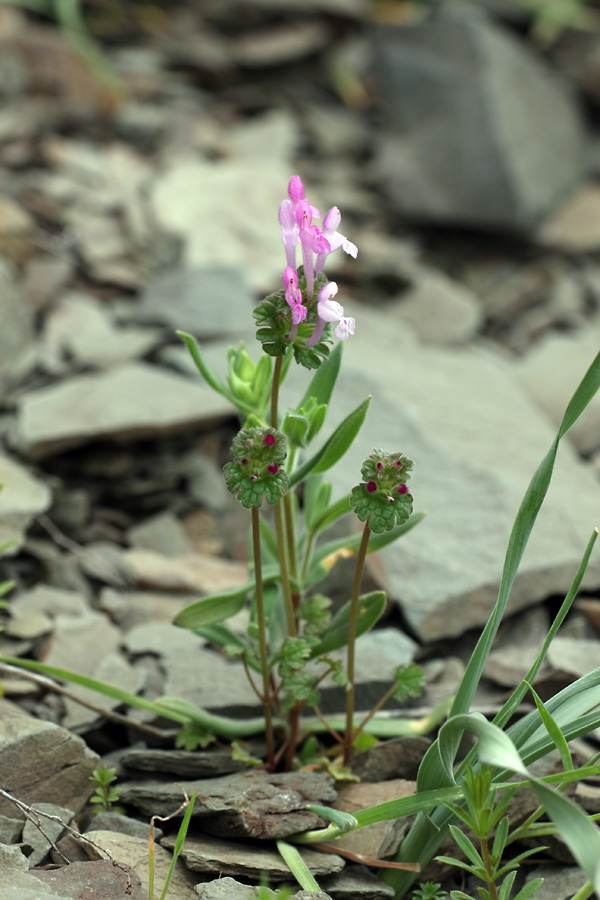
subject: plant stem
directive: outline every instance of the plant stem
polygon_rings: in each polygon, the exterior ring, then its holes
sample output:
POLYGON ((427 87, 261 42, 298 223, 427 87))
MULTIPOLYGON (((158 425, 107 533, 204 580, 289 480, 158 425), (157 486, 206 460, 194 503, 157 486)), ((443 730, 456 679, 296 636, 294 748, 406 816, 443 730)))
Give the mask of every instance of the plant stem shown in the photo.
POLYGON ((276 531, 281 578, 282 591, 283 593, 288 631, 288 635, 292 637, 297 633, 295 613, 288 572, 284 527, 282 512, 282 502, 280 499, 274 506, 276 531))
POLYGON ((360 589, 364 564, 371 531, 369 524, 369 519, 366 520, 361 541, 357 555, 354 576, 352 591, 348 638, 347 659, 347 680, 349 688, 347 692, 346 719, 346 727, 344 741, 344 764, 348 763, 351 751, 353 735, 353 722, 355 693, 354 680, 355 644, 358 618, 360 589))
POLYGON ((494 868, 489 853, 488 840, 486 836, 480 836, 480 840, 481 854, 488 877, 486 881, 491 900, 498 900, 498 897, 495 883, 494 872, 494 868))
POLYGON ((263 684, 263 706, 265 722, 265 734, 267 746, 267 755, 268 767, 272 771, 274 759, 274 748, 273 729, 271 711, 270 686, 270 675, 267 652, 262 575, 260 539, 259 512, 257 507, 252 507, 252 531, 255 577, 256 601, 260 655, 263 684))
POLYGON ((281 373, 283 361, 283 356, 276 357, 273 375, 271 394, 271 408, 270 417, 271 427, 278 429, 278 406, 279 390, 281 377, 281 373))
POLYGON ((289 570, 291 576, 295 581, 297 578, 297 566, 295 540, 294 518, 292 504, 292 492, 288 491, 283 497, 283 501, 285 521, 285 526, 288 552, 289 570))
POLYGON ((363 730, 366 725, 393 695, 396 689, 396 684, 394 684, 383 696, 365 717, 361 723, 352 734, 352 744, 358 736, 363 730))

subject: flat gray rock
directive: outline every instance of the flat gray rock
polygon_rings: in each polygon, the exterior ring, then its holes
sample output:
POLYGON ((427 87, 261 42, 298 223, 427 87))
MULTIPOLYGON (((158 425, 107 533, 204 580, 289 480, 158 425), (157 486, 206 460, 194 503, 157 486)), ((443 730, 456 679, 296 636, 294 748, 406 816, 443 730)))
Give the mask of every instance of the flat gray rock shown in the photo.
POLYGON ((0 256, 0 316, 3 326, 0 336, 0 397, 4 397, 5 392, 16 383, 27 368, 27 352, 33 345, 33 312, 29 307, 18 284, 16 269, 5 259, 0 256))
MULTIPOLYGON (((515 361, 515 370, 524 385, 558 429, 565 409, 574 391, 600 348, 600 316, 586 322, 583 328, 567 333, 552 333, 545 336, 524 356, 515 361)), ((580 453, 587 455, 600 448, 600 394, 597 394, 581 417, 566 437, 580 453)))
MULTIPOLYGON (((291 877, 289 869, 276 849, 255 844, 244 844, 238 841, 234 842, 204 835, 198 836, 188 834, 181 855, 189 869, 196 872, 218 875, 237 876, 260 882, 266 873, 270 881, 276 882, 287 881, 291 877)), ((343 858, 334 854, 324 853, 302 847, 299 852, 312 874, 316 877, 333 874, 342 870, 344 866, 343 858)), ((170 849, 174 844, 174 838, 164 838, 162 844, 170 849)))
POLYGON ((0 454, 0 482, 3 486, 0 492, 0 545, 13 541, 21 544, 30 525, 36 517, 47 510, 51 504, 52 496, 50 488, 43 482, 35 477, 23 466, 3 454, 0 454))
POLYGON ((33 849, 28 856, 28 862, 30 868, 41 864, 48 855, 51 849, 51 840, 55 845, 65 829, 65 825, 70 825, 74 815, 72 811, 50 803, 37 802, 34 810, 56 817, 52 820, 43 815, 39 815, 42 831, 32 820, 26 820, 23 830, 22 842, 33 849))
MULTIPOLYGON (((6 700, 0 698, 0 782, 5 790, 24 802, 35 805, 36 802, 57 803, 79 813, 93 791, 89 778, 99 761, 98 756, 89 749, 82 740, 65 729, 51 723, 33 718, 6 700)), ((3 797, 0 801, 0 815, 17 816, 19 811, 3 797)))
POLYGON ((180 268, 158 274, 150 280, 142 293, 138 304, 132 307, 130 315, 137 320, 169 326, 173 331, 180 330, 191 333, 198 339, 208 339, 225 336, 230 339, 239 339, 240 332, 251 318, 252 310, 257 301, 248 289, 238 267, 207 267, 180 268))
MULTIPOLYGON (((384 312, 371 308, 357 319, 356 335, 347 342, 343 366, 323 436, 368 394, 373 396, 367 420, 354 445, 330 474, 339 497, 361 481, 360 465, 375 446, 390 451, 400 450, 415 460, 415 472, 410 484, 417 510, 427 510, 428 517, 408 535, 381 553, 385 569, 382 581, 419 637, 426 641, 455 636, 485 623, 496 599, 510 530, 528 483, 555 437, 555 430, 515 378, 514 367, 486 347, 454 349, 419 346, 408 329, 393 327, 384 312)), ((598 517, 600 486, 591 468, 580 461, 566 439, 560 445, 553 481, 532 535, 508 607, 510 613, 568 589, 598 517)), ((585 583, 592 587, 600 585, 600 561, 592 556, 585 583)), ((289 380, 299 392, 306 390, 306 375, 293 369, 289 380)), ((281 403, 289 405, 289 395, 284 388, 281 403)))
POLYGON ((19 442, 26 455, 38 458, 97 440, 128 440, 176 433, 212 424, 232 414, 230 403, 207 387, 153 365, 142 363, 130 363, 103 373, 80 375, 24 395, 19 401, 19 442))
POLYGON ((240 770, 244 764, 233 759, 232 753, 224 749, 210 748, 206 750, 199 749, 193 752, 182 750, 156 749, 149 748, 139 749, 133 748, 125 751, 120 758, 120 763, 127 768, 143 772, 171 773, 186 778, 200 777, 204 778, 227 774, 240 770))
POLYGON ((484 314, 483 305, 475 294, 467 287, 438 272, 417 270, 414 274, 415 282, 389 312, 401 320, 409 323, 424 343, 447 345, 458 344, 474 339, 483 324, 484 314))
POLYGON ((381 87, 381 115, 387 126, 379 145, 379 166, 385 190, 400 214, 428 222, 517 230, 531 228, 545 211, 584 173, 582 124, 574 98, 558 74, 545 65, 527 45, 469 5, 463 13, 446 4, 435 14, 412 26, 383 24, 375 33, 374 53, 381 87))
MULTIPOLYGON (((180 783, 189 796, 197 788, 193 817, 198 819, 203 830, 220 837, 245 837, 271 840, 320 826, 323 821, 305 808, 308 803, 331 804, 337 797, 331 777, 325 773, 284 773, 272 775, 262 771, 253 770, 195 782, 185 781, 180 783)), ((181 793, 176 785, 154 781, 121 783, 120 801, 134 806, 144 814, 169 814, 179 806, 181 793)))

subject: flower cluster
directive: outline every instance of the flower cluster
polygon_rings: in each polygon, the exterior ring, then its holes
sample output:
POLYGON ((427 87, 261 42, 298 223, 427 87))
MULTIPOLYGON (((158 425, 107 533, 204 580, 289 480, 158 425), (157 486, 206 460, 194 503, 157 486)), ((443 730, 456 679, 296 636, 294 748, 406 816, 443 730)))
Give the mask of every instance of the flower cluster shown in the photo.
MULTIPOLYGON (((305 284, 306 302, 310 304, 313 299, 315 290, 315 277, 322 274, 325 261, 328 255, 341 247, 345 252, 356 259, 358 248, 337 230, 341 220, 341 215, 337 207, 332 207, 324 217, 321 229, 312 220, 320 217, 319 210, 312 206, 306 197, 303 184, 299 176, 292 176, 288 186, 288 198, 282 201, 279 211, 282 241, 286 252, 287 266, 283 275, 286 300, 292 312, 292 336, 295 337, 298 324, 306 319, 307 307, 302 305, 303 295, 299 288, 296 261, 296 246, 300 243, 305 284)), ((338 338, 343 340, 354 333, 355 321, 352 317, 345 318, 342 306, 332 299, 338 291, 334 281, 323 284, 318 294, 316 329, 306 346, 313 346, 320 340, 327 322, 339 322, 334 332, 338 338)))
POLYGON ((408 490, 406 483, 414 466, 414 462, 401 453, 386 454, 376 450, 364 462, 361 469, 364 482, 352 489, 350 500, 351 505, 361 521, 368 520, 372 530, 379 533, 391 530, 395 525, 404 523, 412 513, 412 497, 408 490))
POLYGON ((274 504, 286 493, 289 486, 289 479, 281 465, 286 455, 285 445, 286 441, 285 436, 273 428, 252 427, 241 430, 233 441, 231 450, 233 461, 225 465, 224 469, 226 485, 230 492, 236 495, 245 508, 260 507, 265 495, 269 504, 274 504))

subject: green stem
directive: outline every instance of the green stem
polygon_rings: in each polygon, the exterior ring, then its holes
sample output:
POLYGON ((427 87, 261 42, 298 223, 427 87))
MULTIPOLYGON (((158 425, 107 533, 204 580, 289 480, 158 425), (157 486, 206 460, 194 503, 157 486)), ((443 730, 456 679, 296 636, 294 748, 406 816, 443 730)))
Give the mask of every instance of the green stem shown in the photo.
POLYGON ((304 555, 300 577, 300 582, 303 586, 307 574, 312 553, 313 545, 317 534, 316 530, 308 533, 304 555))
POLYGON ((486 881, 491 900, 498 900, 498 897, 495 883, 494 872, 494 868, 490 857, 487 837, 480 837, 481 854, 488 877, 486 881))
POLYGON ((275 505, 274 509, 279 561, 281 576, 281 582, 284 599, 288 632, 290 637, 296 636, 297 631, 295 613, 288 572, 283 519, 282 512, 282 502, 280 499, 275 505))
POLYGON ((351 751, 353 734, 354 701, 355 697, 354 678, 355 648, 359 606, 359 599, 362 574, 371 532, 368 518, 365 524, 361 541, 357 555, 354 576, 352 591, 348 638, 347 657, 347 682, 349 686, 347 693, 346 716, 346 726, 344 742, 344 764, 348 763, 351 751))
POLYGON ((263 681, 263 706, 265 722, 265 733, 267 748, 267 755, 268 767, 272 771, 274 759, 274 743, 271 710, 270 685, 270 674, 267 651, 262 576, 259 517, 258 508, 252 506, 252 531, 255 577, 257 618, 262 677, 263 681))
POLYGON ((395 683, 383 696, 365 717, 361 723, 352 734, 352 744, 358 736, 363 730, 366 725, 394 694, 396 687, 395 683))
POLYGON ((276 358, 273 374, 271 393, 271 411, 270 415, 271 427, 278 429, 278 406, 279 390, 281 378, 281 373, 283 361, 283 355, 276 358))
POLYGON ((292 504, 292 492, 290 491, 284 495, 283 499, 285 522, 285 527, 287 543, 289 568, 290 575, 295 581, 297 578, 297 568, 294 519, 292 504))

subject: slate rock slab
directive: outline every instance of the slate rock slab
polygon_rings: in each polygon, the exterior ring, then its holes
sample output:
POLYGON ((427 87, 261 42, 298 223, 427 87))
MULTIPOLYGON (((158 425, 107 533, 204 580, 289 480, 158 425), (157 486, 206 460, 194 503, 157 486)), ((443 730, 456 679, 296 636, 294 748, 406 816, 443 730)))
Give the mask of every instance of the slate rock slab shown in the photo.
MULTIPOLYGON (((484 624, 495 602, 510 530, 529 482, 554 439, 555 430, 515 377, 514 366, 485 346, 456 349, 420 346, 409 331, 396 327, 385 313, 373 308, 357 320, 356 334, 344 347, 344 373, 338 382, 325 433, 342 419, 369 393, 373 397, 365 425, 353 446, 330 474, 338 497, 360 482, 361 461, 377 446, 389 451, 401 450, 415 460, 415 471, 410 483, 416 510, 427 510, 427 518, 400 541, 382 551, 383 582, 393 600, 399 603, 412 629, 425 641, 451 637, 484 624)), ((568 589, 598 516, 600 486, 592 469, 581 461, 566 440, 561 442, 550 490, 531 537, 508 605, 511 613, 568 589)), ((591 588, 600 585, 600 562, 592 557, 584 583, 591 588)), ((305 378, 291 369, 294 387, 305 391, 305 378)))
POLYGON ((256 300, 248 288, 240 272, 240 267, 207 267, 180 268, 161 273, 150 280, 142 293, 139 303, 132 307, 130 315, 138 321, 157 323, 169 326, 173 331, 178 330, 191 333, 198 339, 211 339, 224 336, 235 340, 246 327, 246 323, 251 320, 252 310, 256 300))
POLYGON ((448 10, 450 4, 413 26, 382 25, 375 33, 374 55, 380 81, 382 118, 386 123, 379 160, 383 182, 399 213, 423 221, 515 230, 528 229, 583 172, 583 133, 579 113, 565 82, 517 38, 469 6, 464 13, 448 10))
MULTIPOLYGON (((103 850, 110 854, 118 863, 134 870, 142 885, 142 896, 145 900, 149 895, 149 876, 148 843, 147 839, 108 831, 92 830, 85 833, 85 837, 89 838, 103 850)), ((169 893, 173 900, 197 900, 193 887, 198 878, 193 876, 179 860, 176 864, 169 893)), ((172 854, 160 846, 154 845, 155 886, 162 890, 172 859, 172 854)), ((101 855, 97 848, 86 842, 81 843, 91 860, 100 859, 101 855)), ((179 803, 182 798, 179 793, 179 803)), ((113 900, 114 894, 109 899, 113 900)))
POLYGON ((130 363, 106 372, 80 375, 24 395, 19 402, 18 440, 23 451, 31 457, 38 458, 63 451, 69 448, 104 439, 121 441, 190 431, 228 417, 232 411, 230 404, 207 387, 155 366, 140 362, 130 363))
POLYGON ((4 485, 0 493, 0 545, 12 541, 21 544, 30 525, 36 517, 47 510, 51 504, 52 496, 50 488, 40 480, 36 478, 23 466, 3 454, 0 454, 0 484, 4 485))
POLYGON ((43 833, 33 821, 27 819, 23 828, 22 842, 31 848, 28 858, 30 868, 38 865, 44 861, 51 849, 51 840, 55 845, 64 831, 64 826, 70 824, 74 815, 72 811, 63 807, 48 803, 39 802, 35 804, 35 809, 40 812, 55 817, 52 819, 40 814, 39 818, 43 829, 43 833))
POLYGON ((238 771, 243 767, 243 763, 233 759, 232 753, 224 749, 197 750, 193 752, 182 750, 154 749, 149 748, 132 748, 125 751, 120 758, 120 763, 128 769, 141 772, 153 772, 170 773, 186 778, 208 778, 238 771))
POLYGON ((92 900, 113 900, 117 897, 126 897, 130 900, 146 900, 147 894, 142 888, 142 884, 137 875, 126 867, 115 866, 110 860, 96 860, 84 862, 78 861, 52 869, 32 869, 29 873, 49 889, 71 900, 79 900, 83 897, 88 897, 92 900))
MULTIPOLYGON (((290 877, 290 871, 277 850, 263 845, 229 841, 206 835, 198 836, 188 833, 181 855, 191 871, 217 875, 238 876, 259 882, 266 876, 273 882, 287 881, 290 877)), ((304 861, 314 876, 330 875, 343 870, 344 860, 338 855, 303 848, 299 850, 304 861)), ((163 845, 170 848, 174 846, 175 838, 169 837, 162 840, 163 845)))
POLYGON ((33 315, 25 300, 17 281, 16 269, 0 256, 0 319, 3 325, 0 335, 0 397, 4 397, 6 391, 16 383, 26 367, 28 349, 32 346, 33 336, 33 315))
MULTIPOLYGON (((77 812, 81 811, 92 791, 89 779, 100 758, 87 747, 81 738, 54 724, 33 718, 8 701, 0 698, 0 782, 5 790, 24 802, 31 804, 42 802, 59 804, 77 812)), ((3 797, 0 801, 0 814, 8 816, 18 816, 16 808, 3 797)))
MULTIPOLYGON (((260 771, 252 771, 193 782, 181 782, 189 797, 195 788, 198 789, 193 816, 199 820, 204 831, 217 836, 274 839, 319 826, 323 820, 305 809, 307 803, 328 804, 333 802, 337 796, 331 777, 324 773, 294 773, 270 774, 260 771)), ((123 783, 120 802, 133 805, 145 815, 172 813, 181 802, 181 792, 177 786, 153 781, 123 783)))

